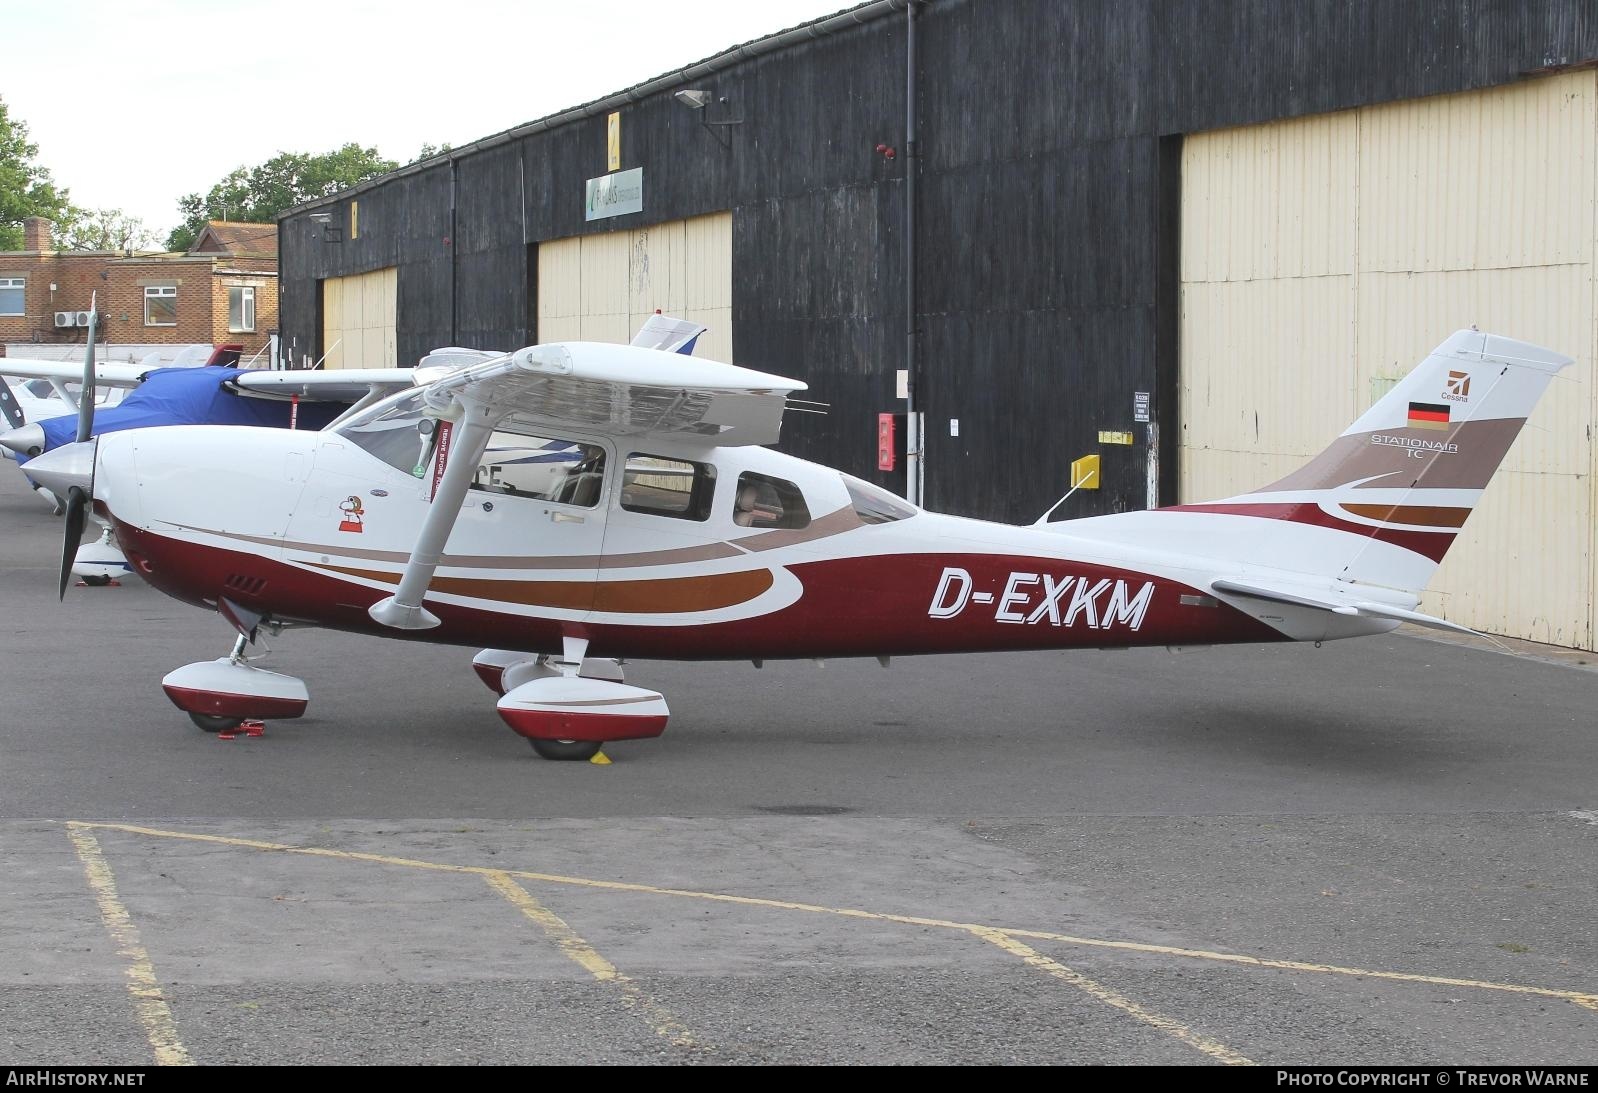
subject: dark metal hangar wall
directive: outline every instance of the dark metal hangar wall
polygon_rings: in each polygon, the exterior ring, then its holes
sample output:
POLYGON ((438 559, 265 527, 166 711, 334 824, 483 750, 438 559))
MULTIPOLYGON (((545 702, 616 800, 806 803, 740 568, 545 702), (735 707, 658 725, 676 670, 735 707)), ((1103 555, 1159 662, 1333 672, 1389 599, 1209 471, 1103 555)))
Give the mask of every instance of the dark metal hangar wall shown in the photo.
MULTIPOLYGON (((781 448, 902 488, 875 470, 875 414, 901 408, 893 385, 906 357, 903 248, 905 168, 917 163, 917 406, 928 413, 926 504, 945 511, 1012 520, 1035 518, 1062 490, 1070 459, 1095 449, 1099 429, 1131 430, 1134 392, 1152 391, 1162 432, 1162 500, 1174 500, 1180 134, 1502 83, 1598 57, 1598 10, 1587 0, 937 0, 917 5, 918 158, 905 155, 906 19, 903 0, 880 0, 639 88, 622 104, 527 125, 289 213, 280 223, 283 342, 319 354, 319 280, 396 266, 399 364, 442 344, 509 348, 536 341, 537 243, 731 210, 735 362, 804 379, 830 415, 790 415, 781 448), (583 181, 606 172, 606 109, 622 111, 623 167, 645 169, 644 212, 585 223, 583 181), (670 93, 683 87, 711 88, 741 125, 708 129, 670 93), (360 201, 358 237, 331 243, 312 215, 331 212, 339 224, 351 199, 360 201)), ((1072 499, 1072 515, 1143 507, 1146 497, 1142 431, 1132 448, 1104 448, 1104 489, 1072 499)))

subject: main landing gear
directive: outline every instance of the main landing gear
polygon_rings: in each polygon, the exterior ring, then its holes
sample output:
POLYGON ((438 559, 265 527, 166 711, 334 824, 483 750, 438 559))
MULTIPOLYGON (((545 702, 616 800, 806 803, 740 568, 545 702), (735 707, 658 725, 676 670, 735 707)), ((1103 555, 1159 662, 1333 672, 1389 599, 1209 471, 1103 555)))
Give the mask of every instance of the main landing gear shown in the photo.
MULTIPOLYGON (((592 760, 608 741, 659 737, 664 730, 670 713, 662 694, 624 684, 620 661, 585 657, 587 640, 566 638, 562 656, 532 656, 517 652, 486 650, 475 656, 472 666, 484 683, 501 696, 496 707, 502 719, 544 759, 562 761, 592 760)), ((237 621, 242 631, 228 657, 190 664, 169 673, 161 682, 166 695, 201 730, 225 736, 246 723, 302 717, 309 701, 308 689, 301 679, 249 665, 245 652, 259 617, 237 621)), ((230 621, 239 613, 235 605, 227 604, 230 621)))
POLYGON ((472 666, 484 683, 501 695, 496 709, 512 730, 527 739, 539 757, 551 760, 580 761, 593 758, 607 741, 658 737, 664 730, 670 713, 662 694, 624 684, 619 661, 585 657, 587 640, 567 638, 560 658, 522 654, 499 650, 485 650, 474 658, 472 666))

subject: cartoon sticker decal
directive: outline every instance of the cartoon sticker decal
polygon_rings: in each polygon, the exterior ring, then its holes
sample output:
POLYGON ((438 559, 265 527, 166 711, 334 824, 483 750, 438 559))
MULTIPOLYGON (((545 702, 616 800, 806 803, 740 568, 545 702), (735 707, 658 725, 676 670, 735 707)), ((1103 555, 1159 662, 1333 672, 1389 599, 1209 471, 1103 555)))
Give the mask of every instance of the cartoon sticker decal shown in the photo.
POLYGON ((352 532, 359 533, 363 532, 363 521, 365 513, 361 498, 356 495, 352 495, 338 505, 342 515, 338 530, 342 532, 352 532))

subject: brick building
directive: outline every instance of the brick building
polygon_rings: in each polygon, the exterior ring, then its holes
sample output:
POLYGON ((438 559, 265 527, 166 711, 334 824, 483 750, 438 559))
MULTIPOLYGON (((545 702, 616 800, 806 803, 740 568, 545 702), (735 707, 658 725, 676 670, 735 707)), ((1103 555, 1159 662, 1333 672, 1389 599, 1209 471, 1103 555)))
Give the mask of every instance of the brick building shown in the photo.
POLYGON ((243 343, 247 357, 266 346, 269 332, 276 329, 278 309, 276 225, 210 221, 187 253, 59 252, 53 248, 51 221, 39 217, 24 220, 25 250, 0 253, 0 343, 64 344, 84 341, 86 329, 76 325, 58 325, 58 316, 89 310, 92 295, 97 294, 101 318, 97 339, 112 344, 243 343))

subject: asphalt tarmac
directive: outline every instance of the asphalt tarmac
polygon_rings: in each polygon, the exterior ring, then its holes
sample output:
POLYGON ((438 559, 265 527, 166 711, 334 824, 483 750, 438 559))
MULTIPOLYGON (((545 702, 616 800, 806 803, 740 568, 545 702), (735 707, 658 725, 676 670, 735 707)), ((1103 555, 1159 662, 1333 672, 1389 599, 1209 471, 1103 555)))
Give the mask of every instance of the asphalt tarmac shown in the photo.
POLYGON ((311 631, 283 634, 265 665, 305 677, 313 694, 309 717, 229 742, 200 733, 159 691, 167 670, 228 652, 228 627, 141 584, 54 593, 61 522, 0 467, 0 1064, 299 1063, 993 1063, 1598 1064, 1598 676, 1583 656, 1516 644, 1521 655, 1401 634, 1346 643, 1169 653, 1165 649, 795 664, 629 664, 628 680, 666 693, 674 718, 661 740, 615 744, 610 766, 543 762, 501 723, 464 650, 311 631))

